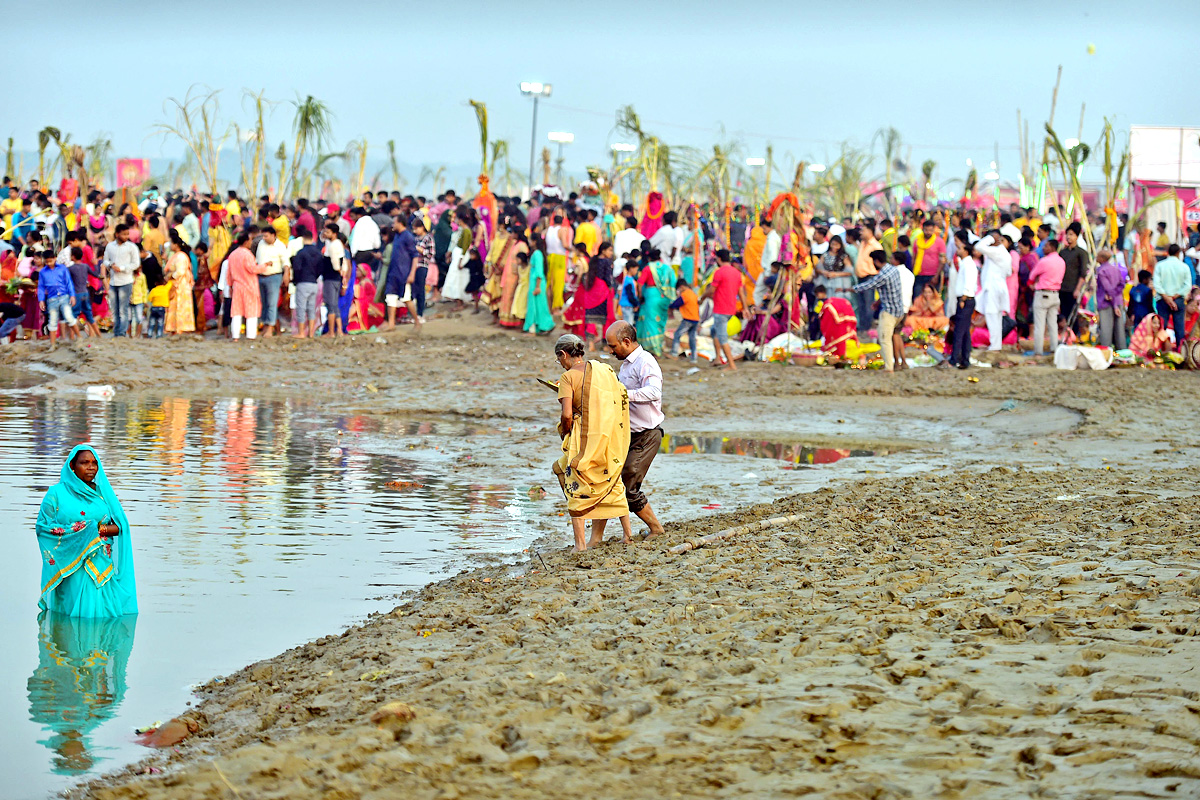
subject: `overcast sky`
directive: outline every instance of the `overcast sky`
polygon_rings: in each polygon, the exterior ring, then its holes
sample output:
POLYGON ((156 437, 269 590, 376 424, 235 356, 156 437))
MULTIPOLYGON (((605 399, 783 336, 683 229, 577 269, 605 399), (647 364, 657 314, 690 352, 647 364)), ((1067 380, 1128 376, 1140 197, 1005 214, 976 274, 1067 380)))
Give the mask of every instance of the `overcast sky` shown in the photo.
POLYGON ((1077 134, 1081 103, 1086 103, 1084 141, 1093 141, 1106 114, 1122 129, 1135 124, 1185 125, 1200 122, 1194 65, 1200 6, 1196 0, 943 2, 839 2, 816 4, 794 0, 713 3, 702 0, 555 2, 269 2, 215 0, 193 3, 47 1, 7 4, 4 35, 10 71, 3 84, 0 136, 14 136, 17 149, 36 150, 36 131, 51 124, 86 142, 101 132, 111 134, 118 156, 179 156, 182 147, 151 135, 154 123, 165 119, 162 101, 200 83, 221 90, 223 116, 250 124, 242 89, 260 89, 281 102, 268 126, 272 151, 288 133, 295 95, 312 94, 333 108, 335 145, 365 136, 380 159, 390 138, 406 163, 467 164, 478 159, 478 134, 468 98, 488 103, 492 137, 511 140, 514 167, 528 170, 531 103, 517 91, 520 80, 551 82, 554 94, 540 109, 538 149, 550 130, 569 130, 577 137, 565 154, 568 171, 608 161, 616 108, 632 103, 648 129, 670 143, 710 147, 715 141, 742 140, 745 155, 760 155, 771 141, 780 160, 832 161, 842 139, 868 146, 875 130, 891 124, 901 132, 916 164, 933 157, 943 178, 964 176, 966 157, 986 165, 998 142, 1001 173, 1013 178, 1018 165, 1016 109, 1031 118, 1034 137, 1048 114, 1056 67, 1064 65, 1057 120, 1063 138, 1077 134))

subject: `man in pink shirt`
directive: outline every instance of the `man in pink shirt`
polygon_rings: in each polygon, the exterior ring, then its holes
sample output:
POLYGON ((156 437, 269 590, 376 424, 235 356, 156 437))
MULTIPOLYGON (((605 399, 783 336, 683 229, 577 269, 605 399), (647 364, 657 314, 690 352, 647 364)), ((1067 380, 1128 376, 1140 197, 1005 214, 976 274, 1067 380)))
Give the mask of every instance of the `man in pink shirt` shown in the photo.
POLYGON ((1033 311, 1034 354, 1039 356, 1043 354, 1043 335, 1049 330, 1051 346, 1049 351, 1054 352, 1058 345, 1058 313, 1060 305, 1059 290, 1062 284, 1066 267, 1065 261, 1058 254, 1058 241, 1052 237, 1044 243, 1044 254, 1030 272, 1028 282, 1034 290, 1033 311))
POLYGON ((926 219, 922 224, 920 233, 916 234, 912 242, 913 260, 913 269, 915 277, 912 296, 919 297, 925 285, 934 281, 946 259, 946 244, 936 233, 936 227, 933 219, 926 219))
POLYGON ((713 324, 712 332, 715 354, 713 367, 721 363, 723 352, 726 369, 735 370, 732 358, 732 352, 728 340, 728 323, 731 317, 737 313, 737 304, 740 299, 744 310, 752 308, 746 293, 743 273, 732 265, 729 251, 725 248, 716 252, 718 267, 709 285, 705 290, 704 297, 712 297, 713 324))

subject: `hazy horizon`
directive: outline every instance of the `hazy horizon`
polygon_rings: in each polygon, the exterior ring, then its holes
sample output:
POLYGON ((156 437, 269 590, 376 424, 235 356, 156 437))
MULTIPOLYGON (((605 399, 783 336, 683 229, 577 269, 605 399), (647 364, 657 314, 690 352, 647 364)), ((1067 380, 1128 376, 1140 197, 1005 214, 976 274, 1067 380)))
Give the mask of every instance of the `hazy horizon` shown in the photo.
MULTIPOLYGON (((267 124, 269 153, 288 141, 295 97, 312 94, 334 112, 333 150, 365 136, 373 164, 385 158, 385 141, 395 139, 398 159, 415 166, 478 164, 479 138, 470 98, 488 103, 491 138, 509 140, 511 167, 525 175, 529 165, 531 102, 518 92, 519 81, 549 81, 554 95, 539 106, 537 150, 551 130, 570 131, 576 141, 565 148, 564 171, 578 178, 587 165, 609 165, 616 109, 632 104, 648 130, 672 144, 705 148, 735 140, 743 144, 740 156, 762 156, 772 143, 777 163, 834 161, 842 140, 867 148, 878 128, 894 126, 904 138, 901 152, 914 166, 933 158, 941 180, 964 177, 967 157, 984 169, 995 158, 1003 179, 1014 179, 1019 167, 1017 111, 1020 107, 1036 144, 1049 110, 1057 65, 1064 65, 1055 124, 1063 138, 1077 136, 1081 104, 1086 103, 1083 141, 1094 142, 1107 115, 1122 134, 1132 124, 1191 125, 1197 90, 1183 80, 1193 60, 1184 33, 1200 30, 1200 6, 1147 0, 1132 17, 1127 2, 1063 3, 1069 13, 1045 13, 1046 5, 1021 0, 1005 4, 1003 13, 941 0, 898 16, 892 3, 861 2, 810 10, 782 0, 764 0, 745 10, 668 0, 653 7, 622 1, 580 9, 537 0, 510 7, 451 1, 430 14, 375 1, 351 5, 352 16, 306 0, 290 4, 288 14, 217 0, 183 10, 171 4, 148 8, 123 0, 105 6, 67 0, 54 4, 66 22, 54 31, 45 65, 64 79, 37 79, 36 103, 13 94, 0 136, 13 136, 16 150, 36 152, 37 130, 52 124, 84 144, 102 133, 111 138, 117 157, 180 158, 181 143, 154 135, 154 124, 168 119, 163 102, 199 85, 221 90, 222 121, 250 125, 253 111, 243 102, 243 89, 260 90, 279 103, 267 124), (135 46, 113 48, 133 35, 135 46)), ((44 74, 34 42, 46 41, 46 7, 31 3, 8 11, 11 63, 44 74)))

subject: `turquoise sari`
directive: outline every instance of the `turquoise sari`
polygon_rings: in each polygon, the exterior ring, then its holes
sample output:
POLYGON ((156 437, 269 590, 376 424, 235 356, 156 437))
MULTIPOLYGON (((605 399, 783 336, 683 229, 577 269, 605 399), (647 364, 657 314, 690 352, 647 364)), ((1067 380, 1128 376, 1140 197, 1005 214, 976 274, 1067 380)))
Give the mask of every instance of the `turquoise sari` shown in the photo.
POLYGON ((642 347, 655 356, 661 356, 664 349, 666 325, 668 319, 670 303, 675 297, 676 276, 672 266, 660 261, 652 264, 648 267, 652 272, 655 285, 643 284, 642 291, 642 303, 639 310, 636 327, 638 342, 642 347))
POLYGON ((528 298, 524 329, 527 332, 546 333, 554 329, 555 324, 549 308, 544 257, 540 250, 534 250, 531 255, 528 282, 528 298), (535 293, 540 289, 540 295, 535 293))
POLYGON ((133 615, 99 619, 86 619, 43 612, 39 617, 39 657, 37 666, 27 683, 30 720, 41 725, 48 736, 38 741, 53 751, 52 768, 56 774, 75 775, 89 771, 102 759, 93 749, 91 735, 95 729, 115 715, 126 694, 126 668, 131 654, 137 617, 133 615))
POLYGON ((36 533, 43 560, 39 608, 67 616, 91 618, 116 617, 138 613, 129 522, 108 480, 97 455, 98 471, 92 484, 85 483, 71 468, 71 462, 81 450, 95 451, 90 445, 77 445, 69 454, 60 474, 60 482, 49 489, 42 502, 36 522, 36 533), (114 537, 101 537, 97 531, 100 524, 119 526, 120 534, 114 537))

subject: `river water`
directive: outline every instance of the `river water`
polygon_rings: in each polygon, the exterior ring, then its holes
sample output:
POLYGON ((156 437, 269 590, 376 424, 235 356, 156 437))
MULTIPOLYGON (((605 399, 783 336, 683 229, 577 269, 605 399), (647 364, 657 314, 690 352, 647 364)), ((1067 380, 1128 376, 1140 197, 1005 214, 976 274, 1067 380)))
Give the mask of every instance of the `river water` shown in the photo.
POLYGON ((0 750, 7 765, 4 798, 42 798, 82 775, 112 769, 145 753, 133 740, 133 730, 178 712, 190 698, 190 686, 343 627, 393 603, 395 594, 423 585, 473 554, 518 555, 537 532, 528 519, 553 507, 553 500, 530 500, 528 486, 460 482, 447 469, 454 456, 435 443, 488 434, 485 427, 452 422, 411 423, 323 413, 319 405, 238 398, 202 401, 179 399, 97 402, 56 396, 0 395, 0 528, 8 534, 8 578, 0 583, 0 675, 0 750), (46 487, 57 481, 64 454, 79 441, 93 442, 131 520, 141 614, 110 624, 37 618, 38 552, 31 526, 46 487), (383 486, 394 479, 421 486, 396 492, 383 486))
MULTIPOLYGON (((563 528, 562 545, 569 543, 558 492, 540 458, 516 466, 467 469, 472 449, 507 447, 515 429, 451 420, 420 421, 327 412, 319 400, 137 398, 106 401, 22 391, 20 382, 0 382, 0 528, 8 534, 8 578, 0 583, 0 675, 0 748, 7 766, 3 798, 39 800, 83 778, 117 768, 145 754, 133 731, 181 712, 192 697, 191 687, 359 621, 374 611, 391 609, 397 596, 480 559, 517 558, 540 535, 563 528), (31 529, 42 495, 58 478, 65 453, 83 440, 94 444, 132 523, 140 613, 136 617, 96 623, 37 615, 40 555, 31 529), (389 480, 407 483, 401 490, 387 488, 389 480)), ((851 456, 870 456, 870 451, 819 449, 750 439, 693 435, 668 438, 652 475, 654 505, 664 520, 692 517, 820 486, 851 456), (795 470, 836 461, 841 463, 802 473, 795 470)))

